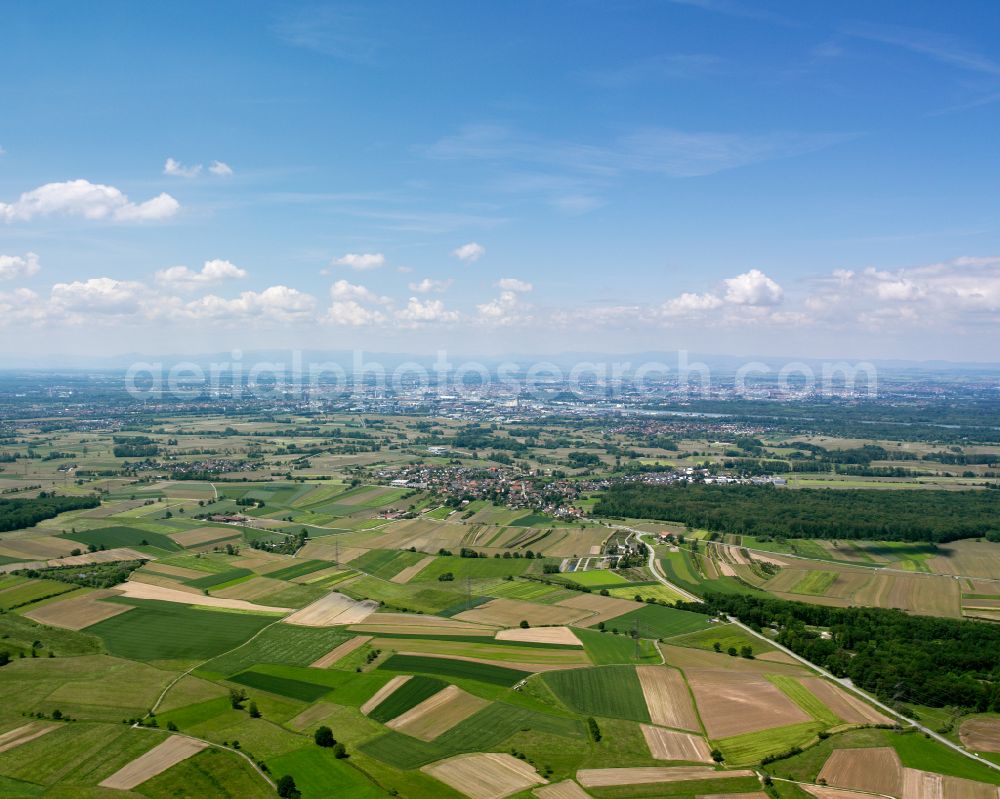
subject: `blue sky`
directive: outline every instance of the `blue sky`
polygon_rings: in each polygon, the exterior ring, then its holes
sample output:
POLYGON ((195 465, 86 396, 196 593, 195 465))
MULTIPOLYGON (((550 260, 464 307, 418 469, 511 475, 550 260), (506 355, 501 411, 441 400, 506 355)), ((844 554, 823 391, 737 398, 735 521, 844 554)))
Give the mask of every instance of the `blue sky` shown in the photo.
POLYGON ((4 8, 0 39, 6 62, 0 98, 0 353, 200 352, 269 346, 431 352, 440 347, 467 354, 586 349, 613 352, 684 348, 713 353, 994 360, 1000 329, 1000 48, 1000 8, 993 2, 790 3, 712 0, 610 2, 502 2, 498 3, 10 3, 4 8))

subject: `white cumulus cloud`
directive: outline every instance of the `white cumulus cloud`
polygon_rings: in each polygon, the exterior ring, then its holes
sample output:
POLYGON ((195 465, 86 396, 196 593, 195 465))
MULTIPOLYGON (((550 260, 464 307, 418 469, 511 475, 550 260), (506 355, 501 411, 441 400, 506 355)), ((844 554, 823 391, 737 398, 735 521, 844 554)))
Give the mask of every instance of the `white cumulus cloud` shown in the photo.
POLYGON ((514 278, 502 278, 496 284, 501 290, 522 293, 533 291, 533 284, 514 278))
POLYGON ((346 254, 334 260, 331 265, 346 266, 357 271, 365 271, 379 268, 384 265, 386 260, 384 254, 380 253, 346 253, 346 254))
POLYGON ((475 262, 485 254, 486 250, 484 246, 475 242, 470 242, 456 248, 452 254, 460 260, 468 263, 475 262))
POLYGON ((783 291, 779 284, 758 269, 752 269, 747 272, 724 281, 726 288, 725 298, 726 302, 738 305, 761 306, 775 305, 781 302, 783 295, 783 291))
POLYGON ((426 293, 435 292, 440 293, 446 291, 452 284, 454 280, 436 280, 429 278, 425 278, 418 282, 413 282, 409 283, 409 290, 419 293, 426 293))
POLYGON ((76 216, 91 220, 108 220, 118 222, 162 220, 175 215, 181 206, 171 195, 164 193, 142 203, 134 203, 122 192, 114 187, 80 179, 64 182, 50 183, 24 193, 13 203, 0 203, 0 218, 7 222, 28 221, 39 216, 59 215, 76 216))
POLYGON ((40 270, 39 256, 31 251, 22 256, 0 255, 0 280, 9 280, 21 277, 27 277, 35 274, 40 270))
POLYGON ((425 324, 438 323, 457 322, 461 316, 458 312, 447 310, 441 300, 430 300, 422 301, 415 297, 410 297, 406 307, 396 312, 396 319, 405 327, 412 327, 425 324))
POLYGON ((233 170, 227 163, 216 160, 212 162, 208 169, 213 174, 222 177, 227 177, 233 175, 233 170))
POLYGON ((198 164, 187 166, 172 158, 168 157, 164 163, 163 174, 176 177, 191 178, 197 177, 202 171, 202 165, 198 164))
POLYGON ((159 284, 180 289, 190 289, 201 286, 218 284, 231 279, 241 279, 247 277, 247 272, 229 261, 220 259, 214 259, 205 262, 201 271, 195 271, 183 265, 170 267, 156 272, 155 279, 159 284))

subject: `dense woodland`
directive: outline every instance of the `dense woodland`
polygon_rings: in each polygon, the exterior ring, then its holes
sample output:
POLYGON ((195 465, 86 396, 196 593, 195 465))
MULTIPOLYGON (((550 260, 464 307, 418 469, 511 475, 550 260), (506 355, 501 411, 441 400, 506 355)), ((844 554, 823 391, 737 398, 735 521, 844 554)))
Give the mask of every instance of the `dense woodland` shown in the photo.
POLYGON ((758 629, 778 624, 778 642, 839 677, 849 677, 853 682, 888 703, 904 702, 936 707, 952 706, 973 711, 1000 711, 1000 624, 907 615, 900 611, 875 608, 837 608, 755 596, 712 593, 706 596, 703 604, 684 604, 688 609, 730 614, 758 629), (832 637, 823 639, 814 627, 828 628, 832 637))
POLYGON ((25 499, 0 499, 0 532, 8 531, 31 527, 46 519, 53 518, 61 513, 72 510, 94 508, 100 506, 100 500, 95 496, 76 497, 60 496, 43 492, 37 498, 25 499))
POLYGON ((601 516, 646 518, 677 522, 715 532, 778 537, 942 542, 981 537, 1000 542, 1000 491, 913 491, 809 489, 783 490, 771 486, 678 484, 668 486, 631 483, 611 487, 596 504, 594 513, 601 516))

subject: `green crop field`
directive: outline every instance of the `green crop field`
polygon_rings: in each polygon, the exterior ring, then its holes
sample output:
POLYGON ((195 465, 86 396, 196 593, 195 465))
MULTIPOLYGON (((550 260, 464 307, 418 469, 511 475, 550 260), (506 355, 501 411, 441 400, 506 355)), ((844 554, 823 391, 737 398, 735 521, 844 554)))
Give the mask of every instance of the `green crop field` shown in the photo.
POLYGON ((755 655, 773 651, 777 649, 760 638, 753 636, 735 624, 716 624, 707 629, 670 638, 667 643, 675 645, 707 650, 713 650, 716 643, 720 644, 721 652, 727 652, 730 647, 740 650, 745 646, 749 646, 755 655))
POLYGON ((447 658, 396 654, 381 664, 380 669, 403 672, 420 672, 444 677, 463 678, 496 685, 511 686, 530 676, 530 672, 488 664, 447 658))
POLYGON ((545 561, 541 559, 530 560, 521 558, 463 558, 456 556, 442 556, 436 558, 416 575, 414 582, 436 581, 442 574, 452 573, 456 581, 467 579, 502 578, 508 576, 518 576, 528 571, 532 566, 537 565, 537 571, 541 571, 542 565, 545 561))
POLYGON ((790 592, 816 596, 822 596, 830 589, 837 578, 837 573, 832 571, 810 571, 793 585, 790 592))
POLYGON ((619 574, 613 571, 602 569, 598 570, 579 572, 568 572, 560 576, 580 585, 591 587, 596 586, 607 587, 619 585, 624 586, 628 585, 629 581, 619 574))
POLYGON ((54 580, 19 578, 19 582, 0 591, 0 610, 4 611, 25 606, 46 598, 64 594, 77 589, 75 585, 54 580))
POLYGON ((146 541, 147 545, 156 547, 163 550, 172 551, 182 550, 181 546, 164 534, 123 526, 117 526, 92 530, 69 533, 62 537, 87 545, 91 544, 97 547, 103 546, 108 549, 120 547, 128 547, 133 548, 144 545, 141 542, 146 541))
POLYGON ((215 797, 219 799, 273 799, 274 793, 240 756, 233 753, 224 752, 216 748, 209 748, 177 764, 161 774, 141 784, 137 790, 150 799, 173 799, 180 796, 215 797))
POLYGON ((616 628, 622 631, 630 631, 637 625, 641 637, 649 637, 666 638, 708 628, 710 624, 708 616, 658 605, 646 605, 605 622, 605 627, 609 629, 616 628))
POLYGON ((615 635, 610 632, 602 632, 586 629, 574 629, 574 633, 581 641, 587 654, 595 665, 628 664, 660 664, 660 657, 650 640, 639 640, 639 660, 636 659, 636 641, 625 635, 615 635))
POLYGON ((833 727, 842 720, 817 697, 793 677, 782 675, 769 675, 768 679, 805 712, 828 727, 833 727))
POLYGON ((585 739, 587 734, 582 723, 578 720, 556 716, 502 702, 494 702, 463 721, 436 739, 435 744, 457 751, 500 751, 504 742, 517 733, 535 731, 570 738, 585 739))
POLYGON ((591 669, 574 669, 543 673, 542 678, 546 685, 568 706, 584 715, 603 716, 649 723, 649 716, 641 686, 634 668, 630 666, 605 666, 591 669))
POLYGON ((186 581, 185 584, 192 587, 200 589, 209 589, 215 587, 220 587, 224 584, 231 583, 253 576, 253 572, 247 569, 237 568, 211 574, 198 578, 186 581))
POLYGON ((304 576, 331 566, 331 562, 320 560, 307 560, 283 568, 276 571, 271 571, 267 573, 268 577, 273 579, 286 580, 304 576))
POLYGON ((134 606, 132 610, 89 626, 88 632, 99 636, 112 654, 139 660, 182 659, 203 659, 218 655, 241 644, 261 629, 275 621, 275 617, 246 613, 229 613, 205 610, 175 603, 146 600, 118 600, 111 600, 134 606))
POLYGON ((312 746, 270 759, 269 766, 276 778, 286 774, 292 774, 304 799, 314 799, 334 795, 362 799, 384 798, 387 794, 360 771, 347 762, 337 759, 330 750, 312 746), (331 794, 330 788, 337 785, 335 794, 331 794))
POLYGON ((372 550, 351 561, 351 567, 384 579, 390 579, 400 572, 422 560, 427 555, 404 550, 372 550))
POLYGON ((384 723, 398 716, 414 707, 446 687, 446 683, 438 679, 418 675, 412 677, 398 688, 368 714, 370 718, 384 723))
POLYGON ((299 666, 307 666, 348 639, 351 635, 340 628, 325 628, 305 627, 287 624, 276 624, 266 629, 258 636, 240 648, 212 660, 200 667, 199 671, 225 676, 239 672, 259 663, 299 666))
POLYGON ((800 746, 813 739, 823 725, 816 722, 804 722, 796 724, 758 732, 746 733, 715 741, 716 746, 723 754, 728 765, 738 765, 755 763, 766 756, 784 752, 794 746, 800 746))
POLYGON ((394 731, 390 731, 360 745, 358 749, 366 755, 399 769, 414 769, 443 758, 450 756, 453 752, 434 743, 429 743, 394 731))
POLYGON ((330 686, 258 672, 251 669, 228 678, 230 681, 290 698, 310 702, 317 700, 331 691, 330 686))

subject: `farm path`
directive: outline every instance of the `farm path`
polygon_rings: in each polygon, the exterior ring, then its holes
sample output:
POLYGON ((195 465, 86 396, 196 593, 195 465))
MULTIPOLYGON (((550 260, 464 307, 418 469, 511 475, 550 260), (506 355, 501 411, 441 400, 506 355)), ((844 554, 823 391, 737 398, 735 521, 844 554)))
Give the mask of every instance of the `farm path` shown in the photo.
MULTIPOLYGON (((728 616, 729 620, 751 635, 777 648, 803 665, 846 689, 906 724, 912 725, 926 735, 962 755, 1000 773, 1000 765, 979 756, 954 743, 930 728, 899 713, 890 707, 869 695, 846 678, 841 679, 777 642, 757 632, 734 617, 728 616)), ((661 573, 656 565, 654 548, 649 544, 650 553, 649 562, 650 570, 659 582, 695 602, 700 602, 700 598, 668 581, 661 573)), ((615 526, 619 529, 630 530, 636 533, 642 542, 644 535, 652 535, 623 526, 615 526)))

